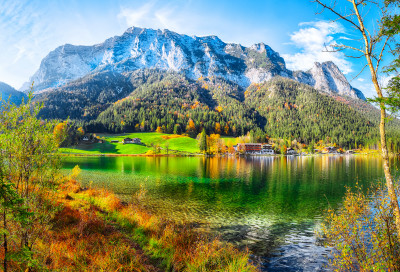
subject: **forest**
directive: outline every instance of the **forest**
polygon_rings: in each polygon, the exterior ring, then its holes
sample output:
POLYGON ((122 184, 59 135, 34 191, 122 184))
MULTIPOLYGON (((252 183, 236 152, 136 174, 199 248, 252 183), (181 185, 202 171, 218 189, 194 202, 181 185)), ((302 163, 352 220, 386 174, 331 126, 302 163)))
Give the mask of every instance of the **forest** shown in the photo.
MULTIPOLYGON (((64 120, 68 118, 87 132, 98 133, 160 132, 173 134, 186 134, 194 139, 204 128, 207 135, 214 134, 237 137, 252 132, 255 142, 265 142, 268 137, 292 140, 307 144, 328 139, 344 148, 355 148, 360 145, 378 149, 379 137, 378 131, 379 115, 378 110, 367 102, 349 97, 330 95, 318 91, 309 86, 286 78, 276 77, 268 82, 260 84, 251 84, 245 91, 239 86, 223 79, 214 77, 206 78, 201 77, 194 81, 182 74, 155 70, 145 70, 127 74, 123 77, 117 76, 109 72, 96 74, 79 82, 75 82, 59 90, 38 95, 34 100, 45 102, 39 115, 43 118, 64 120)), ((394 118, 388 125, 388 137, 393 149, 399 149, 399 140, 400 122, 394 118)))

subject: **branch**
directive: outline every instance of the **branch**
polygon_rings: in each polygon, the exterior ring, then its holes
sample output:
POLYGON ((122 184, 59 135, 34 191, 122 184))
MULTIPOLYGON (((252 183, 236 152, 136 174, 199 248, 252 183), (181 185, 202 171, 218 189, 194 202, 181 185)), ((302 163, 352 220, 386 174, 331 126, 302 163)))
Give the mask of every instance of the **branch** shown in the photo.
POLYGON ((378 71, 379 66, 382 59, 383 53, 388 43, 390 37, 388 37, 390 36, 386 37, 386 39, 379 55, 379 57, 376 64, 375 73, 379 72, 378 71))
POLYGON ((359 59, 366 56, 364 55, 366 54, 364 54, 357 56, 353 56, 344 54, 345 57, 359 59))
POLYGON ((358 30, 361 32, 361 28, 355 23, 351 20, 347 18, 349 16, 347 15, 343 15, 338 12, 332 7, 328 6, 325 4, 320 0, 314 0, 314 2, 316 2, 322 6, 324 8, 329 10, 339 17, 341 19, 346 21, 351 24, 358 30))
POLYGON ((368 65, 369 64, 365 64, 359 73, 350 80, 351 81, 352 81, 358 77, 364 70, 368 65))
POLYGON ((332 47, 335 47, 339 49, 333 52, 335 52, 342 51, 346 49, 349 49, 360 52, 363 54, 365 54, 367 53, 362 50, 348 45, 346 45, 340 44, 342 45, 336 44, 338 45, 332 45, 332 47))

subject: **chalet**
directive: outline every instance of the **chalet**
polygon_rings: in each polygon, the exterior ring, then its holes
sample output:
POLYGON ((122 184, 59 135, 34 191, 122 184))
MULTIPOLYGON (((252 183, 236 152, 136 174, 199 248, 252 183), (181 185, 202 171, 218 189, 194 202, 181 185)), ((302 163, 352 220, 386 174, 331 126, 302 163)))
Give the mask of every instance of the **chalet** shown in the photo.
POLYGON ((125 138, 124 140, 123 138, 123 143, 126 144, 130 144, 134 143, 132 138, 125 138))
POLYGON ((297 155, 297 153, 294 149, 290 148, 288 148, 286 152, 286 155, 297 155))
POLYGON ((268 144, 264 144, 262 145, 262 149, 261 153, 263 154, 274 155, 275 153, 275 152, 272 147, 272 145, 268 144))
POLYGON ((83 136, 82 140, 85 141, 89 141, 89 137, 87 136, 83 136))
POLYGON ((244 143, 245 149, 245 153, 261 153, 262 147, 263 146, 259 143, 246 143, 245 145, 244 143))
POLYGON ((240 152, 248 154, 266 154, 271 155, 275 154, 275 152, 272 148, 272 145, 267 144, 255 143, 240 143, 238 144, 233 146, 236 152, 240 152))
POLYGON ((139 138, 125 138, 123 141, 124 144, 142 144, 141 141, 141 139, 139 138))
POLYGON ((339 153, 336 147, 329 146, 325 148, 326 152, 330 154, 337 154, 339 153))

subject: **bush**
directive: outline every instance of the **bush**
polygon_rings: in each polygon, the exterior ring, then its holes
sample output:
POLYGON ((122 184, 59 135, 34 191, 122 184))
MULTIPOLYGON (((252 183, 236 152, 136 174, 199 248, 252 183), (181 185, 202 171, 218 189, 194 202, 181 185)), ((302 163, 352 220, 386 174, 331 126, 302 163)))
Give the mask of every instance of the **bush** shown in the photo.
POLYGON ((400 246, 398 234, 396 230, 394 214, 392 210, 387 192, 382 185, 377 185, 365 195, 359 187, 354 191, 348 189, 344 199, 343 205, 336 211, 330 209, 322 225, 322 233, 325 239, 327 245, 332 247, 332 257, 330 260, 330 264, 335 271, 400 271, 400 246))

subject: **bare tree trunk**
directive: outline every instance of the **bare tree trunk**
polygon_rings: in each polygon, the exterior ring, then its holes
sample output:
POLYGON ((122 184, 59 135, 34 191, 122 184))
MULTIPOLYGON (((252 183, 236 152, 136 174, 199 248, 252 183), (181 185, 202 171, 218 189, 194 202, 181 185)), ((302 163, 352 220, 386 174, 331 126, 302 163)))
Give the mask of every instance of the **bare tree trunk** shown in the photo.
MULTIPOLYGON (((4 254, 3 267, 4 272, 7 272, 8 270, 8 261, 7 256, 8 250, 7 235, 5 232, 3 235, 4 241, 3 246, 4 250, 4 254)), ((6 211, 4 211, 3 214, 3 224, 5 231, 7 226, 6 221, 6 211)))
POLYGON ((386 184, 392 207, 394 211, 396 227, 398 234, 400 238, 400 210, 398 200, 394 186, 393 182, 393 178, 390 170, 389 163, 388 148, 387 150, 386 141, 385 122, 386 114, 385 109, 381 106, 381 113, 380 132, 381 138, 382 154, 384 170, 386 180, 386 184))
MULTIPOLYGON (((390 170, 389 160, 386 137, 386 131, 385 127, 386 119, 386 114, 384 101, 381 100, 380 103, 381 121, 380 119, 380 130, 381 146, 385 178, 391 205, 394 211, 396 227, 399 239, 400 239, 400 210, 398 201, 396 193, 393 182, 393 177, 390 170)), ((359 22, 359 29, 361 32, 364 40, 365 52, 365 56, 367 60, 370 70, 373 83, 379 99, 383 99, 382 91, 377 78, 377 70, 382 56, 382 52, 379 58, 378 63, 375 68, 371 58, 372 54, 373 47, 367 36, 367 31, 365 28, 362 16, 360 14, 358 8, 358 4, 353 0, 352 1, 353 6, 356 15, 359 22)))

